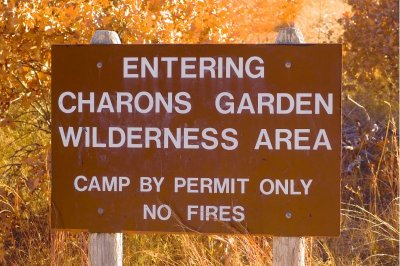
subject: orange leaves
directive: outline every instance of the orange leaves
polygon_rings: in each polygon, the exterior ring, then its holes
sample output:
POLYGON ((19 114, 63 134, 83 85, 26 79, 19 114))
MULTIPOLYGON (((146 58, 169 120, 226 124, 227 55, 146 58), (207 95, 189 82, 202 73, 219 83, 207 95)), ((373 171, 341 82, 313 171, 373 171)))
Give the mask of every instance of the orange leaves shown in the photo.
POLYGON ((302 9, 304 0, 290 0, 286 1, 281 1, 280 5, 277 8, 283 11, 279 14, 279 17, 285 25, 286 24, 294 24, 298 14, 301 10, 302 9))
POLYGON ((14 125, 13 120, 9 117, 5 117, 1 119, 0 122, 0 128, 3 127, 13 127, 14 125))
POLYGON ((39 187, 40 183, 40 179, 38 178, 29 178, 27 182, 27 184, 28 188, 32 191, 39 187))
POLYGON ((147 2, 147 7, 149 11, 154 13, 156 12, 160 12, 163 8, 163 7, 166 2, 166 0, 150 0, 148 1, 147 2))
MULTIPOLYGON (((11 2, 8 7, 3 6, 4 11, 1 15, 0 26, 0 75, 3 81, 2 86, 13 92, 10 96, 11 100, 20 97, 19 85, 15 81, 14 76, 18 77, 22 84, 35 91, 37 95, 45 95, 49 93, 50 76, 39 73, 49 73, 49 57, 51 44, 65 44, 88 43, 95 29, 112 29, 119 33, 124 43, 206 43, 247 42, 272 42, 274 33, 277 27, 283 24, 287 24, 304 17, 303 11, 310 6, 315 9, 315 1, 309 0, 204 0, 200 1, 182 0, 150 0, 142 1, 120 0, 116 1, 100 0, 78 0, 70 1, 38 0, 36 1, 19 1, 13 9, 11 2), (33 70, 26 69, 25 65, 31 66, 33 70)), ((306 11, 310 14, 303 19, 308 22, 319 18, 318 14, 306 11)), ((307 24, 313 30, 315 25, 307 24)), ((308 39, 307 32, 303 31, 308 39)))
POLYGON ((0 44, 0 67, 5 64, 5 59, 6 59, 5 55, 5 51, 4 51, 2 46, 4 45, 0 44))
POLYGON ((345 13, 344 11, 342 15, 345 19, 349 19, 352 15, 353 14, 349 11, 345 11, 345 13))
MULTIPOLYGON (((76 5, 69 4, 71 5, 66 5, 64 9, 63 15, 65 15, 65 17, 70 18, 74 17, 78 15, 78 11, 76 7, 76 5)), ((60 15, 62 15, 61 13, 60 15)))
POLYGON ((36 155, 29 155, 22 159, 22 162, 26 172, 26 184, 30 191, 32 191, 39 188, 40 186, 43 182, 45 178, 46 173, 46 161, 45 150, 40 150, 39 149, 40 153, 36 155))

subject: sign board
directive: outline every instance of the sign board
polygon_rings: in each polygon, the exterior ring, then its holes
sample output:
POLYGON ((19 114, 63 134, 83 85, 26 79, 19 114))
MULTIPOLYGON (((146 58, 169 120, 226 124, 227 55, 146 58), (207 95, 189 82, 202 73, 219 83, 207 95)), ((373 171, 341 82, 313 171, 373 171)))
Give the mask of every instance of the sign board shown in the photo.
POLYGON ((86 230, 93 232, 178 232, 266 234, 292 236, 331 236, 339 234, 340 208, 341 104, 341 45, 62 45, 55 45, 52 51, 52 228, 86 230))

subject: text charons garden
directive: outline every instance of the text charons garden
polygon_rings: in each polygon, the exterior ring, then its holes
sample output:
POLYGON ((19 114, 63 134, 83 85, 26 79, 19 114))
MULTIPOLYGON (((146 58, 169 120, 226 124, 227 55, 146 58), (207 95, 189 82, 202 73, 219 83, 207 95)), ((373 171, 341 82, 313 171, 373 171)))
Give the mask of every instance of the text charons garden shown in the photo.
MULTIPOLYGON (((239 147, 238 131, 234 128, 217 129, 213 127, 199 128, 190 127, 178 128, 166 128, 133 126, 125 127, 110 126, 103 136, 99 136, 99 131, 97 127, 59 127, 59 131, 64 147, 72 146, 76 147, 80 146, 98 148, 116 148, 125 147, 129 148, 186 149, 200 149, 213 150, 219 147, 225 150, 235 150, 239 147)), ((152 94, 144 91, 133 94, 129 92, 103 92, 98 95, 94 92, 85 93, 81 92, 75 93, 68 91, 60 95, 58 101, 59 110, 65 114, 80 113, 101 113, 105 112, 114 113, 160 114, 160 115, 177 113, 183 115, 192 111, 191 96, 188 92, 166 93, 156 92, 152 94)), ((297 93, 293 95, 288 93, 259 93, 252 97, 247 93, 243 93, 238 99, 228 92, 222 92, 215 95, 214 104, 216 112, 220 115, 287 115, 291 114, 302 115, 317 115, 322 114, 329 115, 333 114, 333 97, 331 93, 326 94, 316 93, 297 93)), ((325 129, 310 129, 306 128, 290 129, 283 128, 269 129, 260 128, 259 136, 254 142, 254 150, 265 148, 271 150, 316 150, 320 148, 331 149, 331 145, 325 129)))

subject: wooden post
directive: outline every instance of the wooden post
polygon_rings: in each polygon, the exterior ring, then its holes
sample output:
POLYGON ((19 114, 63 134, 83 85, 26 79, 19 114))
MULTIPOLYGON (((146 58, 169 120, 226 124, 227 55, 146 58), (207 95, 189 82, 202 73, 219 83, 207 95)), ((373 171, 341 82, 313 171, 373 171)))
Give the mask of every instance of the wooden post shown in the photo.
MULTIPOLYGON (((88 250, 89 256, 89 265, 96 266, 122 266, 123 256, 123 237, 122 233, 90 233, 89 238, 89 246, 88 250)), ((93 36, 90 43, 93 44, 121 44, 120 38, 117 33, 113 31, 101 30, 97 30, 93 36)))
POLYGON ((91 233, 89 236, 89 265, 96 266, 122 266, 123 256, 123 237, 122 233, 91 233))
MULTIPOLYGON (((273 237, 273 266, 305 266, 305 237, 273 237)), ((304 43, 304 39, 299 29, 292 26, 288 27, 280 28, 276 41, 277 44, 291 44, 304 43)))
POLYGON ((305 237, 273 237, 273 266, 305 266, 305 237))

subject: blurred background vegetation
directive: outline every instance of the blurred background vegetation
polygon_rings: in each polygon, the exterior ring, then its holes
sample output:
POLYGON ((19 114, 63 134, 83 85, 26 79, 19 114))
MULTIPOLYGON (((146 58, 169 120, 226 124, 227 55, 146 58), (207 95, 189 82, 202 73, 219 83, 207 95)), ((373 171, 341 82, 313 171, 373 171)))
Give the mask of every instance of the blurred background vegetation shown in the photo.
MULTIPOLYGON (((3 0, 0 6, 0 194, 0 265, 72 265, 87 264, 87 233, 53 232, 49 225, 50 185, 50 48, 52 44, 67 44, 88 43, 96 29, 108 29, 118 31, 123 43, 273 43, 280 27, 297 25, 308 43, 343 43, 344 54, 343 97, 343 112, 342 207, 341 236, 337 238, 307 238, 307 258, 310 265, 399 265, 399 259, 399 205, 398 186, 399 182, 398 115, 399 82, 398 78, 399 46, 398 24, 399 13, 398 0, 384 0, 186 0, 92 0, 58 1, 53 0, 19 1, 3 0)), ((268 265, 271 261, 271 237, 178 235, 148 234, 144 235, 124 234, 124 264, 129 265, 196 265, 268 265)))

